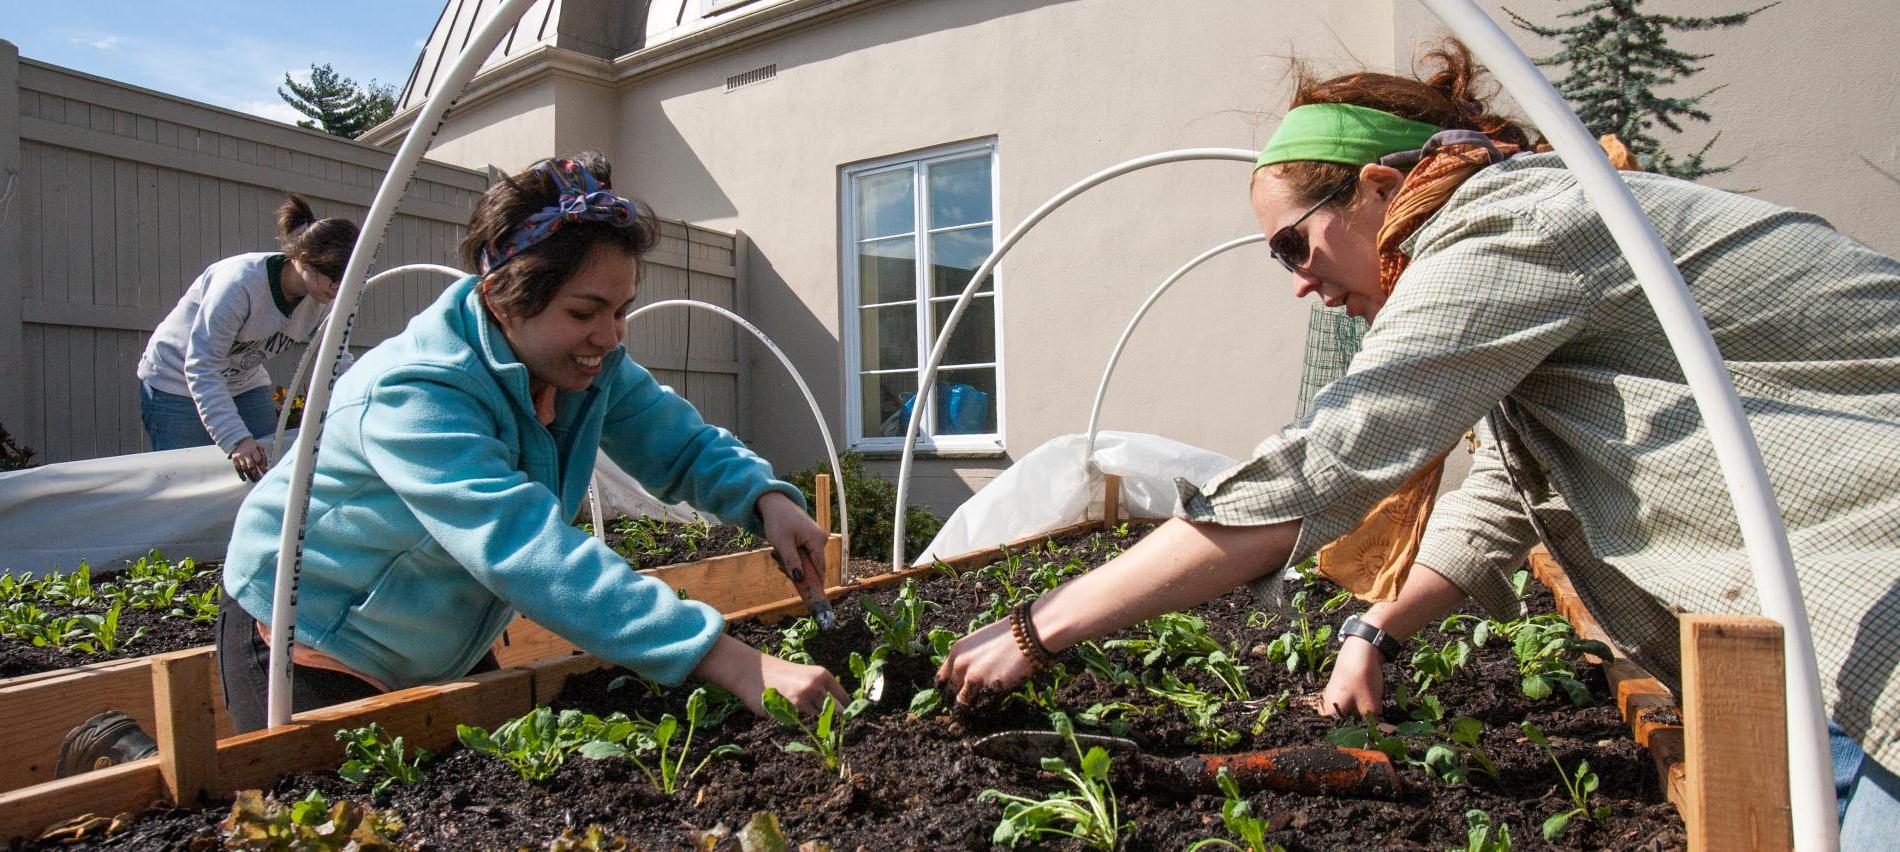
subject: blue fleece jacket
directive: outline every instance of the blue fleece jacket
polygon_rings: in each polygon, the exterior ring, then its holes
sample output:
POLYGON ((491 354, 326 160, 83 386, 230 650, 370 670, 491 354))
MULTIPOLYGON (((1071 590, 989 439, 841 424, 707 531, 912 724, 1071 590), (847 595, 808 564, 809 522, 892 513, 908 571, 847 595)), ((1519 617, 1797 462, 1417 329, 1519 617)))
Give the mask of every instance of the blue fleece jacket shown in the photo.
MULTIPOLYGON (((587 391, 558 393, 555 422, 544 427, 535 416, 527 372, 483 309, 472 276, 454 285, 396 336, 369 351, 334 387, 315 471, 296 607, 296 639, 396 689, 461 677, 483 656, 517 611, 596 655, 665 684, 681 683, 723 632, 723 617, 705 603, 679 600, 665 583, 637 573, 610 549, 570 524, 584 500, 598 447, 664 501, 685 501, 726 521, 757 530, 756 500, 768 490, 803 498, 727 431, 704 423, 692 405, 659 383, 620 349, 609 355, 587 391)), ((290 463, 270 471, 241 504, 224 570, 225 591, 247 612, 268 624, 290 463)))

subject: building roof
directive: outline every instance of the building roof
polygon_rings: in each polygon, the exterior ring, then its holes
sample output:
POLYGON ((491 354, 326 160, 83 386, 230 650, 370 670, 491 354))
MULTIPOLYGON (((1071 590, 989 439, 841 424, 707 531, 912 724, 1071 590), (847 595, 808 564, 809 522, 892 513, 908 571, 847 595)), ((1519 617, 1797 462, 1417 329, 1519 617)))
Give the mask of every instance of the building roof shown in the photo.
MULTIPOLYGON (((550 45, 577 53, 609 60, 638 48, 644 40, 649 3, 642 0, 535 0, 484 62, 478 74, 538 48, 550 45)), ((397 112, 421 105, 431 94, 478 27, 501 5, 501 0, 448 0, 422 49, 398 100, 397 112)))

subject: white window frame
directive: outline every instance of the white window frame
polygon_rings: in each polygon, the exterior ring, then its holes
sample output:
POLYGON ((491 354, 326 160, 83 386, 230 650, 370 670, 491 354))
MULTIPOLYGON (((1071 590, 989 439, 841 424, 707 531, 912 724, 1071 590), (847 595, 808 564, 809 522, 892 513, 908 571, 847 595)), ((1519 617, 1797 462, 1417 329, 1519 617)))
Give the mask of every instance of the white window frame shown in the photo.
MULTIPOLYGON (((933 231, 928 222, 929 202, 925 167, 935 163, 967 158, 976 152, 988 155, 990 168, 991 232, 992 248, 1002 238, 998 217, 1000 209, 1000 172, 994 138, 954 144, 842 166, 839 177, 841 294, 843 342, 845 357, 847 443, 851 449, 877 454, 902 451, 903 437, 866 436, 862 405, 860 333, 860 284, 856 250, 858 226, 854 180, 875 172, 908 169, 913 174, 914 234, 916 256, 914 290, 917 304, 916 335, 919 345, 916 371, 920 380, 930 352, 922 343, 930 335, 936 310, 954 307, 955 297, 933 301, 930 292, 930 235, 933 231)), ((997 429, 995 433, 934 436, 937 404, 930 405, 918 435, 917 450, 937 455, 994 455, 1004 452, 1007 429, 1004 380, 1003 285, 1000 267, 990 274, 995 360, 989 365, 995 374, 995 395, 991 402, 997 429)), ((972 223, 952 227, 972 227, 972 223)))

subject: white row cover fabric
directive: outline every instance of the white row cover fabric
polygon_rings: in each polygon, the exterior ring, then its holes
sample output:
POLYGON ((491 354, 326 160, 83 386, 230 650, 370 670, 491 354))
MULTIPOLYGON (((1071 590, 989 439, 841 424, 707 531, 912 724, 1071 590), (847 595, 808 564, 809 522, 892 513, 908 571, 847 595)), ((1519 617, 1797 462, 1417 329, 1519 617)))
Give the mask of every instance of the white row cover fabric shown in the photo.
POLYGON ((1057 436, 1024 456, 957 509, 913 564, 920 565, 1074 524, 1101 515, 1104 473, 1121 477, 1124 516, 1171 518, 1178 505, 1177 477, 1200 483, 1239 463, 1227 456, 1156 435, 1106 430, 1098 434, 1092 459, 1083 459, 1088 436, 1079 433, 1057 436))
MULTIPOLYGON (((0 572, 29 577, 51 570, 73 570, 83 559, 98 570, 116 570, 121 561, 137 559, 155 548, 171 559, 223 560, 238 508, 251 485, 239 478, 225 454, 216 445, 58 463, 0 474, 0 572)), ((648 515, 679 520, 702 520, 690 506, 662 504, 603 454, 596 461, 596 480, 607 515, 648 515)), ((294 429, 281 444, 287 450, 294 445, 294 429)))

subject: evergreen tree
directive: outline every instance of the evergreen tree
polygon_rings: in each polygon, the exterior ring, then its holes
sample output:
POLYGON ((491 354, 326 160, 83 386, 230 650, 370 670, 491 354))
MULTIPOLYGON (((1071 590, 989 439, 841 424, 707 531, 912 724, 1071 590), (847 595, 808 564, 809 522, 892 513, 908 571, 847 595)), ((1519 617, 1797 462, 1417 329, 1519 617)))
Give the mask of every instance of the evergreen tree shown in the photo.
POLYGON ((329 64, 312 65, 308 84, 299 84, 286 73, 285 86, 276 90, 284 101, 309 118, 298 122, 298 126, 322 131, 346 138, 353 138, 392 115, 395 108, 395 87, 374 82, 360 87, 356 82, 337 73, 329 64))
POLYGON ((1711 167, 1704 159, 1721 134, 1719 132, 1694 153, 1679 158, 1665 150, 1654 134, 1657 125, 1681 133, 1684 118, 1708 124, 1712 116, 1698 104, 1720 86, 1686 97, 1667 97, 1658 92, 1703 70, 1697 63, 1712 55, 1687 53, 1667 46, 1669 31, 1705 30, 1738 26, 1775 3, 1747 11, 1711 17, 1691 17, 1651 14, 1640 10, 1644 0, 1586 0, 1584 5, 1559 17, 1580 20, 1568 26, 1537 25, 1510 9, 1505 10, 1519 27, 1546 38, 1558 39, 1563 49, 1537 61, 1539 65, 1564 67, 1568 73, 1556 84, 1592 134, 1616 133, 1644 169, 1689 180, 1729 171, 1736 163, 1711 167))

